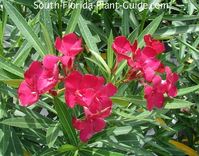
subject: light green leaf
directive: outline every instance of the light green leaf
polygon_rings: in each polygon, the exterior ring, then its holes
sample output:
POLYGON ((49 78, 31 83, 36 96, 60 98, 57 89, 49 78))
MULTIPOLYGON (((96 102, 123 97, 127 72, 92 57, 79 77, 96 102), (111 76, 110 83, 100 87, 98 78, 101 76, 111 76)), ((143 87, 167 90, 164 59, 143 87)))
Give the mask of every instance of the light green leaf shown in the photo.
POLYGON ((146 101, 145 100, 140 98, 141 97, 135 97, 137 96, 133 97, 127 97, 115 96, 111 98, 113 102, 124 106, 128 106, 130 104, 128 103, 133 103, 137 105, 146 105, 146 101))
MULTIPOLYGON (((67 34, 75 31, 76 26, 78 22, 79 18, 82 8, 83 7, 77 7, 79 8, 75 8, 72 12, 70 19, 67 26, 66 33, 67 34)), ((81 5, 83 1, 79 0, 75 3, 81 5)))
MULTIPOLYGON (((53 29, 53 25, 51 17, 51 10, 50 8, 48 9, 44 9, 40 10, 40 13, 41 21, 44 25, 46 28, 50 38, 51 41, 54 45, 54 38, 53 29)), ((44 3, 47 4, 53 2, 52 0, 48 0, 44 3)), ((46 0, 42 0, 44 1, 46 0)))
POLYGON ((182 21, 195 20, 199 19, 199 15, 173 15, 171 16, 164 16, 163 18, 164 20, 177 21, 182 21))
POLYGON ((173 26, 159 29, 155 32, 154 36, 165 38, 164 37, 174 36, 180 34, 186 33, 190 33, 199 32, 199 25, 193 24, 194 25, 178 26, 173 26))
POLYGON ((86 155, 89 156, 125 156, 125 155, 120 153, 109 151, 99 149, 95 148, 82 148, 84 149, 80 149, 80 151, 81 153, 86 155))
POLYGON ((172 100, 167 100, 165 104, 165 109, 178 109, 182 108, 191 107, 193 104, 194 106, 194 104, 188 101, 183 100, 179 99, 170 99, 172 100))
POLYGON ((0 149, 0 154, 1 156, 5 155, 6 152, 9 144, 9 141, 8 140, 10 139, 10 135, 9 132, 10 130, 9 126, 3 125, 0 124, 0 146, 1 144, 0 149))
POLYGON ((186 42, 183 41, 179 38, 177 38, 177 40, 192 50, 199 54, 199 50, 194 47, 186 42))
POLYGON ((130 33, 128 37, 129 40, 132 44, 136 39, 138 35, 139 27, 139 26, 133 30, 134 31, 130 33))
POLYGON ((115 73, 116 78, 118 78, 122 72, 125 67, 127 67, 127 61, 125 61, 127 60, 123 61, 119 64, 118 68, 115 73))
POLYGON ((5 70, 15 75, 23 78, 23 75, 24 71, 20 68, 16 66, 10 62, 7 62, 4 58, 0 57, 0 68, 5 70))
POLYGON ((59 135, 59 131, 60 131, 59 127, 59 123, 58 123, 53 127, 49 127, 47 130, 46 137, 46 141, 48 145, 49 148, 53 147, 56 140, 59 135))
POLYGON ((98 55, 100 54, 94 51, 90 50, 91 54, 95 57, 98 62, 100 62, 106 71, 108 75, 109 74, 110 76, 111 72, 111 71, 109 67, 101 56, 102 55, 98 55))
POLYGON ((21 142, 18 137, 15 131, 12 127, 9 127, 8 132, 10 136, 9 140, 6 141, 9 143, 9 144, 7 148, 7 150, 5 154, 5 155, 14 156, 22 156, 23 154, 22 145, 21 147, 21 142))
POLYGON ((39 24, 41 24, 41 28, 42 30, 45 43, 47 51, 51 54, 54 54, 54 48, 53 47, 54 43, 52 41, 50 37, 50 35, 48 31, 46 26, 42 23, 39 24))
POLYGON ((18 117, 6 119, 0 122, 2 124, 3 124, 16 127, 25 128, 33 128, 37 129, 46 128, 53 126, 55 126, 55 124, 49 123, 41 119, 32 118, 28 117, 24 116, 26 117, 18 117))
POLYGON ((110 69, 113 67, 114 59, 113 60, 114 56, 114 52, 112 48, 113 40, 113 35, 111 30, 108 40, 107 57, 107 63, 110 69))
POLYGON ((77 147, 74 146, 69 144, 64 144, 66 145, 62 145, 59 149, 58 147, 58 152, 62 152, 61 153, 69 151, 73 151, 77 150, 77 147))
POLYGON ((122 35, 127 36, 129 33, 129 10, 127 9, 123 9, 122 25, 122 35))
POLYGON ((48 53, 47 52, 43 45, 42 46, 41 42, 36 35, 32 29, 27 23, 24 18, 18 11, 9 1, 5 0, 3 0, 4 7, 6 8, 6 12, 7 11, 9 16, 12 20, 23 35, 26 39, 41 56, 43 56, 48 53))
POLYGON ((153 20, 142 32, 138 37, 139 48, 140 46, 141 48, 144 44, 144 39, 143 41, 144 35, 149 34, 153 35, 153 32, 154 34, 160 24, 162 20, 163 16, 163 14, 160 15, 153 20))
POLYGON ((195 86, 184 88, 178 90, 178 92, 177 96, 181 96, 186 94, 194 92, 198 90, 199 90, 199 85, 195 85, 195 86))
POLYGON ((78 25, 83 38, 84 38, 85 41, 87 46, 88 46, 88 48, 96 53, 99 53, 98 48, 97 46, 94 38, 88 27, 86 20, 80 15, 79 18, 78 25))
POLYGON ((58 98, 54 98, 55 109, 56 109, 58 117, 59 117, 59 120, 63 128, 63 130, 64 134, 68 136, 70 144, 75 145, 77 145, 78 142, 75 130, 72 125, 72 121, 71 110, 67 107, 65 103, 64 103, 60 100, 58 98))
POLYGON ((1 79, 0 77, 0 81, 4 82, 4 83, 9 85, 10 86, 14 88, 18 88, 20 84, 23 80, 24 79, 1 79))
POLYGON ((20 67, 21 66, 25 63, 25 61, 29 54, 32 48, 31 44, 26 41, 24 41, 24 42, 19 49, 13 58, 13 64, 15 64, 15 65, 20 67))

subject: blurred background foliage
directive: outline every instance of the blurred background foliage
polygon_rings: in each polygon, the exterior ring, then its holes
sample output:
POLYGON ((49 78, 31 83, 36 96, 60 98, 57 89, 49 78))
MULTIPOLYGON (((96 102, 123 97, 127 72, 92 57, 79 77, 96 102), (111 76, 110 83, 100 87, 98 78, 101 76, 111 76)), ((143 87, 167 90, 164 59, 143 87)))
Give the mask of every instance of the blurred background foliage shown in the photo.
MULTIPOLYGON (((169 7, 164 9, 144 9, 140 8, 136 9, 106 9, 104 5, 117 2, 113 0, 101 1, 101 4, 91 9, 83 9, 79 8, 73 9, 68 8, 44 9, 35 9, 35 0, 0 0, 0 155, 6 156, 25 155, 23 156, 36 155, 43 156, 50 155, 85 156, 94 155, 98 156, 143 155, 180 155, 198 155, 199 147, 199 121, 198 117, 199 113, 199 61, 199 3, 195 0, 162 0, 128 1, 130 3, 137 3, 144 2, 148 4, 169 3, 169 7), (94 136, 86 145, 79 142, 78 136, 74 130, 70 131, 68 129, 73 129, 70 121, 72 115, 81 116, 81 111, 78 107, 73 111, 69 110, 64 103, 62 95, 54 101, 50 95, 43 95, 38 103, 27 108, 20 107, 18 102, 16 90, 23 78, 23 73, 33 60, 40 60, 45 54, 58 54, 54 48, 54 42, 56 37, 73 31, 83 38, 85 51, 77 57, 75 65, 78 69, 84 73, 90 73, 104 76, 107 81, 111 81, 118 86, 119 90, 116 96, 112 98, 114 103, 113 115, 107 119, 107 125, 104 131, 94 136), (181 76, 178 84, 179 92, 176 99, 170 100, 168 99, 163 110, 146 111, 146 103, 143 97, 143 89, 137 82, 125 83, 122 81, 127 70, 126 62, 122 62, 117 70, 113 75, 112 71, 114 65, 115 57, 111 48, 114 37, 121 35, 127 36, 132 43, 136 38, 141 48, 143 45, 143 35, 150 34, 157 39, 163 40, 167 48, 166 52, 161 54, 160 59, 181 76), (75 140, 70 139, 75 135, 75 140)), ((51 2, 61 4, 62 0, 41 0, 41 2, 47 4, 51 2)), ((99 1, 89 1, 77 0, 70 3, 99 3, 99 1)), ((126 1, 120 0, 116 1, 122 5, 126 1)))

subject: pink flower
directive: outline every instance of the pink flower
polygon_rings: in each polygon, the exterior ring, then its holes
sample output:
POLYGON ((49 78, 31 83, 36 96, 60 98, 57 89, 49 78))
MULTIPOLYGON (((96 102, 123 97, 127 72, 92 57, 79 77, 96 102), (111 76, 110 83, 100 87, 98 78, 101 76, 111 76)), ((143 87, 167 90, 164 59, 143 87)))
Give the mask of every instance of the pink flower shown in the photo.
POLYGON ((31 105, 39 100, 39 96, 54 88, 58 81, 58 68, 57 63, 59 59, 58 58, 58 57, 50 55, 46 55, 43 61, 43 65, 41 62, 35 61, 31 64, 29 68, 25 73, 24 75, 25 79, 20 85, 18 91, 18 96, 20 100, 21 105, 23 106, 27 106, 31 105))
POLYGON ((80 119, 73 118, 73 122, 72 120, 73 125, 76 129, 80 131, 80 140, 84 142, 86 142, 95 134, 101 131, 105 128, 106 123, 105 123, 104 119, 100 118, 87 118, 83 120, 78 120, 80 119))
POLYGON ((125 36, 119 36, 117 37, 116 37, 112 45, 112 47, 115 52, 117 56, 117 61, 119 62, 125 59, 129 59, 131 57, 129 56, 131 52, 135 52, 137 48, 137 41, 135 41, 135 42, 132 46, 131 44, 127 39, 125 36))
POLYGON ((151 82, 154 77, 156 72, 158 72, 162 70, 162 65, 160 61, 156 58, 156 53, 154 49, 149 47, 146 47, 141 50, 142 49, 138 49, 134 54, 131 59, 128 60, 128 65, 131 66, 134 70, 141 71, 146 81, 151 82))
POLYGON ((34 89, 34 86, 29 85, 25 80, 20 84, 18 91, 18 97, 20 101, 20 104, 23 106, 27 106, 31 105, 39 100, 39 95, 37 91, 37 90, 34 89))
POLYGON ((113 84, 109 83, 105 85, 104 84, 104 78, 88 74, 84 75, 76 71, 74 71, 66 78, 65 83, 66 90, 65 95, 65 99, 68 106, 72 108, 77 104, 78 104, 83 107, 85 115, 85 120, 73 119, 73 123, 74 127, 78 130, 80 130, 80 139, 84 142, 88 141, 94 134, 101 131, 105 127, 105 123, 104 118, 108 117, 111 113, 112 107, 112 102, 110 98, 112 96, 117 92, 117 89, 113 84))
POLYGON ((115 86, 109 83, 109 84, 104 85, 104 78, 88 74, 84 75, 76 71, 74 71, 66 78, 65 83, 66 90, 65 95, 66 103, 67 103, 69 107, 73 108, 77 103, 82 106, 90 107, 90 106, 94 102, 99 104, 101 105, 104 103, 101 101, 106 101, 106 103, 109 103, 109 101, 102 98, 107 97, 113 96, 116 93, 117 89, 115 86))
POLYGON ((72 33, 65 35, 62 39, 58 37, 56 39, 55 44, 55 48, 64 55, 61 57, 61 61, 67 68, 71 69, 73 66, 74 60, 76 55, 80 53, 83 49, 81 46, 82 42, 82 39, 78 37, 75 33, 72 33))
POLYGON ((172 73, 171 69, 169 67, 165 67, 166 75, 167 92, 167 93, 169 97, 175 97, 177 94, 177 89, 175 85, 179 78, 179 77, 176 73, 172 73))
POLYGON ((144 96, 147 101, 147 109, 151 111, 154 107, 158 108, 162 108, 164 103, 164 94, 166 91, 166 83, 163 81, 162 80, 160 76, 155 76, 152 83, 153 83, 153 86, 148 86, 150 85, 145 86, 144 91, 145 96, 144 96))
POLYGON ((42 63, 38 62, 39 61, 34 61, 30 66, 28 70, 26 71, 24 75, 25 79, 20 85, 18 91, 18 96, 20 100, 22 106, 26 106, 31 105, 36 102, 38 101, 39 97, 39 93, 37 87, 37 81, 39 76, 41 75, 42 71, 42 63))
POLYGON ((42 94, 43 94, 55 87, 58 81, 59 73, 59 71, 57 63, 59 60, 59 58, 55 56, 51 55, 46 55, 43 60, 43 71, 39 77, 38 78, 38 89, 41 95, 42 94))
POLYGON ((152 38, 150 34, 144 36, 144 40, 146 44, 147 47, 151 47, 155 50, 157 54, 162 53, 164 50, 165 52, 165 49, 164 44, 159 41, 152 38))

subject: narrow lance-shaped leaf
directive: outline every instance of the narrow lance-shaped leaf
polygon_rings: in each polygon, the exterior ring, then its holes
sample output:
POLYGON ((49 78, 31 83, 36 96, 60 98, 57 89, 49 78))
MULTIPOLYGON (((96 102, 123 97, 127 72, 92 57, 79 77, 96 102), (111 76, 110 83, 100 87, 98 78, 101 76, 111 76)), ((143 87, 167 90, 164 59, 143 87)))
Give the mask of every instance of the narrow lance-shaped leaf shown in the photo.
POLYGON ((68 136, 70 144, 75 145, 77 145, 78 142, 75 130, 72 125, 72 119, 71 112, 69 108, 67 108, 66 104, 62 102, 62 101, 55 97, 54 100, 55 108, 57 112, 57 114, 59 118, 60 124, 62 125, 64 134, 68 136))
POLYGON ((155 32, 154 36, 165 38, 164 37, 174 36, 180 34, 186 33, 190 33, 199 32, 199 25, 193 24, 192 25, 180 26, 173 26, 159 29, 155 32))
POLYGON ((48 145, 49 148, 53 147, 54 143, 55 143, 57 138, 58 138, 60 129, 59 128, 59 124, 58 122, 55 126, 51 127, 48 128, 46 135, 46 141, 48 145))
POLYGON ((84 154, 88 156, 125 156, 125 154, 120 153, 116 152, 108 151, 95 148, 82 148, 84 149, 80 149, 80 153, 84 154))
POLYGON ((170 99, 166 101, 165 105, 165 109, 177 109, 189 107, 193 105, 194 105, 194 104, 188 101, 183 100, 179 99, 170 99))
POLYGON ((41 22, 41 26, 43 33, 43 35, 46 47, 47 51, 51 54, 55 54, 54 53, 53 43, 50 37, 50 35, 48 31, 46 26, 42 23, 41 22))
POLYGON ((107 63, 110 69, 113 67, 114 59, 113 60, 114 56, 114 53, 112 47, 113 39, 113 35, 111 30, 108 40, 107 57, 107 63))
POLYGON ((112 73, 111 72, 110 68, 109 67, 104 60, 99 54, 94 51, 90 50, 91 54, 95 57, 98 62, 100 62, 108 74, 112 73))
POLYGON ((17 27, 26 39, 35 49, 41 56, 43 56, 48 53, 47 52, 46 50, 41 43, 41 42, 34 32, 33 31, 32 29, 25 20, 24 18, 18 11, 9 1, 5 0, 3 0, 4 8, 5 6, 7 13, 8 11, 8 14, 17 27))
POLYGON ((88 47, 90 49, 97 53, 99 53, 98 48, 96 44, 95 39, 94 40, 93 36, 88 27, 86 20, 80 15, 79 18, 78 24, 79 28, 84 40, 85 40, 86 44, 88 47))
POLYGON ((153 35, 153 34, 157 29, 159 25, 162 20, 163 16, 163 14, 160 15, 153 20, 142 32, 138 37, 139 48, 140 46, 141 48, 144 44, 144 39, 143 41, 144 35, 149 34, 153 35))
POLYGON ((25 128, 33 128, 37 129, 46 128, 53 126, 55 126, 55 124, 51 123, 49 123, 41 119, 37 119, 28 117, 14 117, 16 118, 12 118, 6 119, 0 122, 2 124, 3 124, 16 127, 25 128))
POLYGON ((178 90, 178 92, 177 96, 181 96, 186 94, 194 92, 198 90, 199 90, 199 85, 195 85, 195 86, 184 88, 178 90))
POLYGON ((66 34, 69 33, 73 32, 75 29, 78 22, 79 18, 82 8, 83 7, 80 7, 83 1, 79 0, 77 0, 76 4, 79 4, 79 7, 75 8, 72 12, 71 16, 66 29, 66 34))
POLYGON ((10 130, 9 126, 4 125, 0 125, 0 146, 1 144, 0 149, 0 155, 3 155, 1 156, 5 155, 6 152, 8 147, 9 141, 8 141, 10 138, 9 130, 10 130))
POLYGON ((15 131, 12 127, 9 127, 8 131, 10 136, 9 140, 6 141, 10 143, 9 144, 7 148, 7 150, 5 154, 6 155, 11 155, 16 156, 23 155, 23 151, 22 148, 21 143, 15 131))
MULTIPOLYGON (((42 9, 40 12, 41 16, 40 15, 42 23, 44 24, 50 37, 51 42, 55 43, 54 42, 54 39, 53 28, 51 16, 50 14, 51 10, 50 8, 46 9, 42 9)), ((51 2, 51 0, 47 0, 45 3, 47 4, 51 2)))
POLYGON ((5 70, 17 76, 22 77, 23 77, 23 70, 20 68, 16 66, 10 62, 7 62, 4 58, 0 57, 0 68, 5 70))
POLYGON ((129 13, 128 9, 123 9, 123 13, 122 24, 122 33, 125 37, 126 36, 129 34, 129 13))

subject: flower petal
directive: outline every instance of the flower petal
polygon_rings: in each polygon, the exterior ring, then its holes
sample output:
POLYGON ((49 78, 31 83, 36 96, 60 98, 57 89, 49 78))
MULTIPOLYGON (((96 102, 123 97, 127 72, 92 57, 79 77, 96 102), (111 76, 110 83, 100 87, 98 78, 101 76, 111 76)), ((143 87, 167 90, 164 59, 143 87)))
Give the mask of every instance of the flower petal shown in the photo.
POLYGON ((39 96, 37 92, 34 90, 32 90, 26 82, 27 81, 23 81, 20 85, 18 91, 18 97, 20 101, 20 104, 23 106, 28 106, 33 104, 39 100, 39 96))
POLYGON ((104 120, 105 119, 97 118, 93 121, 93 128, 94 132, 99 132, 103 130, 105 128, 106 124, 104 120))
POLYGON ((47 69, 53 69, 55 65, 56 65, 59 60, 59 57, 52 55, 46 55, 43 60, 43 66, 47 69))

